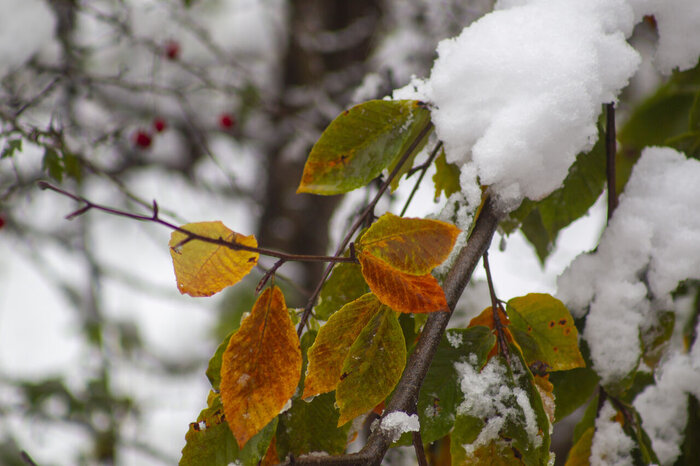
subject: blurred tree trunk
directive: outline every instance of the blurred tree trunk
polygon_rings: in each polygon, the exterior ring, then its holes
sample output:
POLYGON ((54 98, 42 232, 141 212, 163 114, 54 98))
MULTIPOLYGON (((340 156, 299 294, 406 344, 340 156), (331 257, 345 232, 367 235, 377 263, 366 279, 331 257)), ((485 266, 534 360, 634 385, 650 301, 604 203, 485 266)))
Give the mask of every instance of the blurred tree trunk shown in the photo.
MULTIPOLYGON (((266 156, 266 184, 258 235, 260 244, 290 252, 308 254, 326 254, 329 238, 328 232, 329 218, 340 200, 340 196, 326 197, 296 193, 306 158, 313 143, 332 118, 331 112, 339 111, 349 105, 352 91, 359 84, 366 70, 366 62, 379 17, 378 1, 364 0, 350 2, 339 0, 301 0, 289 2, 289 32, 288 45, 283 61, 283 76, 278 103, 279 110, 275 123, 275 142, 269 146, 266 156)), ((314 289, 325 264, 304 264, 304 278, 298 282, 307 289, 314 289)))

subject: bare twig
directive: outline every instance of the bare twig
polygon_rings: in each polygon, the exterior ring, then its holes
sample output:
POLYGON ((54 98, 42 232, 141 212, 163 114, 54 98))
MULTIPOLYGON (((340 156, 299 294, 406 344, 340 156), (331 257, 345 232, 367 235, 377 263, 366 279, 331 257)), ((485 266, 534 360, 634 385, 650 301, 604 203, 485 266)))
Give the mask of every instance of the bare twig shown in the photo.
POLYGON ((505 312, 501 303, 496 297, 491 274, 488 258, 488 251, 486 251, 483 256, 483 262, 488 284, 492 306, 493 320, 500 352, 504 357, 510 367, 510 354, 508 346, 503 323, 501 321, 500 314, 505 312))
POLYGON ((414 431, 412 434, 412 441, 416 455, 419 466, 428 466, 427 458, 426 457, 421 436, 419 431, 414 431))
POLYGON ((414 186, 399 216, 403 216, 408 208, 424 177, 428 169, 433 161, 436 157, 438 153, 442 146, 442 141, 439 141, 431 153, 427 161, 419 167, 415 167, 421 170, 421 173, 414 186))
POLYGON ((615 108, 614 103, 605 104, 606 112, 606 129, 605 136, 606 158, 606 172, 608 192, 608 205, 607 220, 609 221, 612 216, 614 211, 618 204, 618 199, 616 189, 616 168, 615 163, 616 151, 616 137, 615 114, 615 108))
MULTIPOLYGON (((417 343, 407 362, 403 375, 396 387, 393 395, 386 407, 383 415, 398 411, 409 412, 416 406, 421 384, 427 373, 438 345, 443 335, 452 312, 435 312, 430 314, 417 343)), ((443 286, 449 307, 452 311, 469 280, 476 266, 489 245, 499 221, 499 216, 490 198, 485 203, 467 243, 459 253, 444 282, 443 286)), ((376 428, 370 435, 366 444, 360 452, 346 455, 321 457, 305 456, 295 458, 293 462, 285 462, 284 465, 380 465, 383 457, 393 442, 390 434, 376 428)))
MULTIPOLYGON (((372 200, 367 206, 359 215, 336 250, 334 257, 339 258, 343 253, 350 242, 352 237, 373 211, 379 200, 415 149, 430 133, 434 127, 429 121, 402 155, 395 167, 387 178, 382 184, 372 200)), ((322 277, 313 293, 309 299, 300 320, 297 330, 298 335, 301 335, 322 288, 326 280, 330 274, 335 264, 334 262, 330 262, 326 268, 322 277)))

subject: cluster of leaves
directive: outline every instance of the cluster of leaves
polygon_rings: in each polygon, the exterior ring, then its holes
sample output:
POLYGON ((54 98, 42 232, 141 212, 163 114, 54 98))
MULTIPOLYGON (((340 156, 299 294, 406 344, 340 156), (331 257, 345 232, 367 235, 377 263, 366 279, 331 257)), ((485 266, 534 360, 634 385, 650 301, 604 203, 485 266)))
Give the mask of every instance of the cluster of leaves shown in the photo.
MULTIPOLYGON (((338 264, 322 288, 309 329, 299 339, 293 325, 297 312, 287 309, 282 291, 274 285, 264 290, 241 325, 221 343, 207 370, 212 387, 207 406, 189 429, 181 465, 227 464, 237 460, 244 464, 275 463, 289 456, 321 451, 331 454, 342 454, 353 437, 350 421, 373 411, 380 414, 401 377, 425 320, 414 315, 449 311, 444 291, 431 271, 448 257, 461 230, 438 220, 403 218, 386 212, 358 235, 349 254, 355 261, 338 264)), ((545 464, 549 458, 551 423, 575 409, 585 400, 570 396, 554 403, 557 388, 548 378, 560 373, 564 384, 585 367, 572 317, 562 303, 548 295, 530 295, 511 300, 501 318, 504 328, 493 324, 494 307, 489 307, 465 329, 451 329, 443 337, 421 389, 416 408, 423 443, 428 444, 450 438, 453 463, 486 461, 495 454, 510 464, 545 464), (478 372, 492 360, 505 366, 506 374, 498 383, 508 387, 510 394, 484 418, 465 408, 465 397, 455 363, 469 364, 478 372), (495 436, 484 437, 495 421, 502 423, 495 436), (507 352, 498 349, 497 333, 507 340, 507 352)), ((370 101, 346 111, 330 124, 310 153, 298 191, 324 195, 343 193, 366 185, 386 170, 393 171, 392 187, 413 165, 413 159, 425 144, 430 126, 430 111, 415 101, 370 101)), ((208 296, 240 281, 258 262, 256 238, 233 232, 217 221, 184 225, 172 235, 170 245, 179 291, 195 296, 208 296), (212 243, 193 239, 191 234, 208 237, 212 243)), ((459 168, 446 163, 443 154, 436 159, 435 192, 453 192, 458 188, 459 168)), ((395 445, 410 444, 410 434, 404 434, 395 445)))

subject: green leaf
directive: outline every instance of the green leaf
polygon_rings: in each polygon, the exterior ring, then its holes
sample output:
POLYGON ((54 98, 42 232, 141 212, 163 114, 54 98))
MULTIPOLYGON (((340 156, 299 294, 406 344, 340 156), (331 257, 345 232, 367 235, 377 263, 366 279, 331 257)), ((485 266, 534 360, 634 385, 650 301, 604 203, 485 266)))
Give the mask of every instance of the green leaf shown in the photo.
POLYGON ((595 428, 595 423, 597 415, 599 400, 598 394, 596 394, 589 403, 582 417, 575 427, 572 439, 573 444, 577 443, 589 428, 595 428))
POLYGON ((578 440, 572 447, 569 452, 565 466, 589 466, 590 463, 589 459, 591 455, 592 440, 595 433, 595 427, 589 427, 583 432, 578 440))
POLYGON ((0 159, 14 156, 15 152, 22 152, 22 139, 11 139, 7 141, 6 145, 0 154, 0 159))
POLYGON ((396 101, 372 100, 358 105, 345 111, 330 123, 312 149, 305 166, 298 192, 326 195, 341 194, 366 185, 398 160, 416 139, 419 134, 430 124, 430 113, 420 102, 406 100, 396 101))
POLYGON ((185 437, 186 441, 179 464, 181 466, 225 466, 237 462, 245 466, 257 466, 267 451, 277 426, 278 418, 274 419, 257 434, 252 437, 246 444, 243 449, 239 449, 237 442, 233 436, 223 415, 223 408, 219 395, 212 392, 209 398, 209 406, 200 413, 196 423, 191 423, 185 437))
POLYGON ((277 431, 277 447, 279 456, 283 458, 292 453, 295 457, 306 453, 323 451, 331 455, 342 454, 345 450, 350 423, 338 428, 339 411, 335 406, 335 397, 333 393, 327 393, 315 397, 309 403, 298 398, 293 399, 292 407, 280 415, 280 421, 277 431))
POLYGON ((321 327, 315 340, 308 353, 309 363, 304 384, 303 398, 334 390, 340 380, 343 364, 351 347, 363 329, 376 313, 381 312, 382 304, 372 293, 368 293, 342 307, 339 311, 333 314, 325 325, 321 327))
POLYGON ((635 441, 636 445, 632 452, 632 456, 636 459, 635 464, 659 464, 659 460, 652 448, 650 439, 642 427, 641 417, 633 406, 628 404, 624 404, 624 408, 629 416, 631 416, 631 422, 625 422, 623 425, 623 431, 635 441))
POLYGON ((675 313, 671 311, 660 311, 654 317, 655 319, 652 325, 646 326, 641 333, 643 352, 643 360, 649 367, 654 368, 665 353, 672 335, 675 323, 675 313))
POLYGON ((446 331, 446 336, 441 339, 430 367, 421 387, 417 408, 420 421, 420 429, 423 442, 430 443, 447 435, 452 428, 456 414, 456 409, 463 400, 463 394, 461 390, 457 372, 454 363, 475 356, 473 367, 479 371, 486 362, 488 353, 494 346, 496 339, 492 332, 487 327, 477 326, 466 329, 450 329, 446 331))
POLYGON ((383 305, 381 310, 375 314, 363 329, 351 347, 343 364, 341 378, 336 390, 336 398, 340 411, 338 425, 342 425, 358 416, 372 409, 389 395, 401 377, 406 361, 405 341, 395 311, 383 305))
POLYGON ((688 419, 685 427, 683 444, 681 446, 681 454, 674 465, 680 466, 690 464, 700 458, 700 443, 696 440, 700 438, 700 404, 694 396, 688 394, 688 419))
POLYGON ((587 367, 555 372, 549 374, 549 381, 553 384, 556 403, 555 414, 555 422, 558 422, 573 412, 581 406, 588 400, 598 384, 599 378, 594 371, 587 367))
MULTIPOLYGON (((506 232, 511 232, 518 224, 522 224, 522 230, 527 239, 535 248, 539 259, 543 264, 553 247, 560 231, 574 221, 586 214, 599 197, 604 188, 606 178, 605 165, 605 138, 601 136, 590 152, 578 154, 574 163, 570 168, 568 174, 561 187, 542 200, 538 201, 524 200, 520 207, 510 214, 510 219, 502 224, 506 232)), ((598 125, 600 135, 603 135, 602 118, 598 125)))
POLYGON ((321 320, 328 320, 331 315, 337 311, 344 305, 358 298, 369 291, 369 288, 362 276, 361 269, 358 264, 346 263, 340 263, 335 266, 331 275, 324 285, 319 296, 319 301, 314 310, 317 318, 321 320))
POLYGON ((447 199, 450 195, 456 192, 460 191, 460 168, 455 164, 447 163, 444 150, 441 150, 440 154, 435 160, 436 172, 433 176, 433 180, 435 187, 435 201, 439 200, 441 193, 444 193, 447 199))
POLYGON ((229 341, 231 337, 235 332, 235 331, 228 334, 217 348, 214 355, 210 360, 206 371, 206 375, 213 389, 218 392, 220 388, 222 358, 223 354, 228 346, 229 341))
POLYGON ((54 149, 50 148, 46 148, 45 151, 42 164, 43 170, 47 172, 49 176, 61 184, 63 178, 64 168, 61 162, 61 160, 58 154, 54 149))
POLYGON ((80 159, 74 154, 67 152, 63 152, 63 163, 65 170, 65 174, 77 181, 79 181, 82 175, 80 159))
POLYGON ((513 298, 508 302, 506 311, 510 320, 510 329, 515 339, 521 346, 528 366, 536 362, 544 362, 550 371, 566 370, 586 366, 578 346, 578 332, 574 324, 573 318, 562 302, 548 294, 533 293, 522 297, 513 298))

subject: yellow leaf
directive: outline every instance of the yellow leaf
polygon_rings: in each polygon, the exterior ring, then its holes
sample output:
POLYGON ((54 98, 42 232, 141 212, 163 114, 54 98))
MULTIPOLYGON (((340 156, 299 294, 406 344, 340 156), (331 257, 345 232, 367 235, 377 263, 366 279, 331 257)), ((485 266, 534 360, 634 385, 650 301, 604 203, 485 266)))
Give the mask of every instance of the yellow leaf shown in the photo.
POLYGON ((283 294, 278 287, 266 289, 257 300, 250 314, 242 323, 240 328, 231 338, 222 358, 220 391, 226 419, 234 436, 241 447, 254 435, 275 418, 294 393, 300 378, 302 360, 299 340, 288 313, 283 294))
POLYGON ((381 302, 396 311, 406 313, 425 313, 439 311, 449 311, 444 292, 436 280, 431 274, 419 275, 412 275, 398 271, 370 254, 360 253, 358 257, 361 265, 363 275, 370 288, 381 302))
POLYGON ((567 460, 565 464, 567 466, 589 466, 590 464, 589 457, 590 459, 592 442, 595 431, 595 427, 590 427, 584 432, 576 443, 569 452, 567 460))
POLYGON ((334 390, 339 382, 342 371, 343 363, 354 341, 371 318, 381 309, 382 305, 373 293, 367 293, 344 306, 330 317, 328 321, 320 330, 308 353, 309 363, 302 398, 305 398, 334 390))
MULTIPOLYGON (((178 288, 181 293, 196 297, 209 296, 240 281, 257 263, 258 253, 241 250, 236 250, 223 246, 199 240, 186 241, 188 237, 185 233, 174 231, 169 242, 178 288)), ((214 239, 220 239, 250 247, 257 247, 257 241, 253 235, 244 236, 232 231, 219 221, 184 224, 181 228, 192 233, 214 239)))

